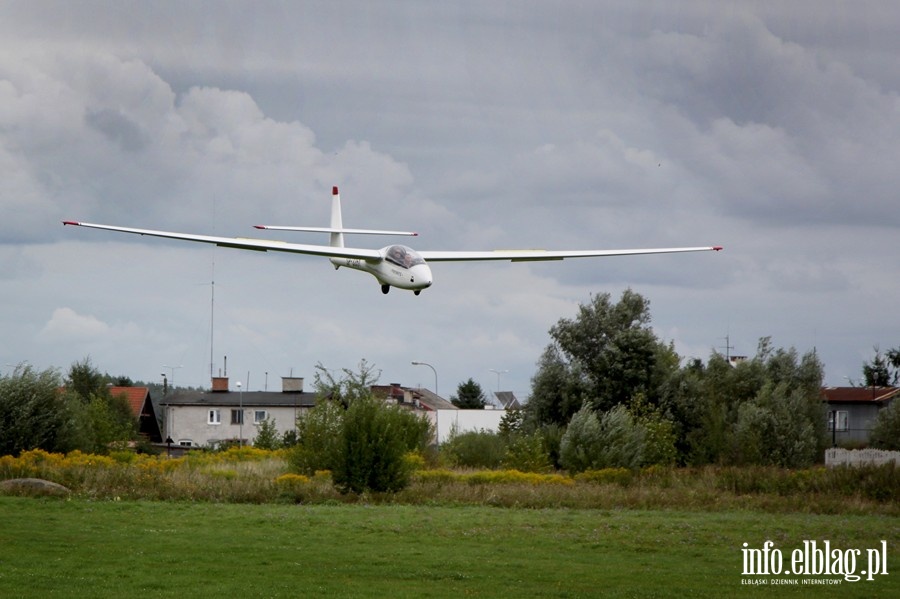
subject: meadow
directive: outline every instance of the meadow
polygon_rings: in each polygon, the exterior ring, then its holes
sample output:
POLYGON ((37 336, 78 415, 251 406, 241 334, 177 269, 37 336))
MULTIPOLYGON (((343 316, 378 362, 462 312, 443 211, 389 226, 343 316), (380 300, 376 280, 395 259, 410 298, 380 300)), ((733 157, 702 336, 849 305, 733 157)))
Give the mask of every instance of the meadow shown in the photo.
POLYGON ((410 488, 392 495, 342 495, 333 489, 327 471, 308 477, 287 473, 282 455, 247 448, 219 454, 199 454, 172 460, 126 454, 103 456, 33 452, 0 458, 0 480, 31 476, 66 484, 73 493, 59 497, 34 497, 25 491, 0 495, 0 597, 125 597, 143 595, 286 597, 308 596, 363 597, 527 596, 532 597, 679 597, 766 596, 900 597, 900 576, 895 572, 900 533, 897 468, 781 470, 777 469, 654 469, 636 473, 618 470, 597 471, 577 477, 504 471, 419 470, 410 488), (769 539, 787 557, 809 539, 843 550, 877 548, 883 539, 888 549, 888 574, 853 583, 840 577, 743 576, 743 543, 758 549, 769 539), (802 585, 810 578, 833 580, 830 586, 802 585), (775 585, 781 580, 797 580, 797 586, 775 585))

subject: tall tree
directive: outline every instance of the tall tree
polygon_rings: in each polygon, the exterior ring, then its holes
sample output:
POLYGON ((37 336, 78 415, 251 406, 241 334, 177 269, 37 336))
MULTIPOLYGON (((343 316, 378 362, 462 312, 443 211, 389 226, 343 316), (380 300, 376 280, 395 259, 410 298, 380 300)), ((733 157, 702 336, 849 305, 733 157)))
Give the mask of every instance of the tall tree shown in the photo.
POLYGON ((579 408, 584 400, 589 400, 598 411, 604 412, 619 404, 627 405, 640 393, 654 406, 661 398, 661 385, 678 370, 679 359, 672 346, 658 340, 650 325, 649 301, 630 289, 626 289, 618 302, 612 302, 608 293, 592 296, 590 303, 581 305, 575 318, 559 320, 550 330, 552 341, 544 353, 533 381, 532 396, 529 403, 533 417, 540 423, 555 422, 564 425, 579 408))
POLYGON ((480 385, 471 378, 457 386, 457 396, 451 396, 451 403, 461 409, 483 409, 486 404, 486 397, 480 385))

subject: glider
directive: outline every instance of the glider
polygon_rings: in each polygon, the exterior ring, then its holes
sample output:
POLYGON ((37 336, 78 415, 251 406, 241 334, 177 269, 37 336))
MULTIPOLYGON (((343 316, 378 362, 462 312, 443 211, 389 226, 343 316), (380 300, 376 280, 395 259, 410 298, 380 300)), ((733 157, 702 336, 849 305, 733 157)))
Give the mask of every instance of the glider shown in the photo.
POLYGON ((413 291, 416 295, 433 284, 433 277, 428 262, 445 262, 507 260, 514 262, 556 260, 570 258, 672 253, 722 250, 720 246, 609 250, 559 251, 537 250, 451 251, 417 251, 404 245, 391 245, 378 249, 344 247, 344 234, 396 235, 417 236, 415 232, 343 228, 338 187, 333 187, 331 226, 326 228, 256 225, 256 229, 329 233, 331 245, 313 245, 258 239, 222 237, 113 226, 75 221, 63 221, 63 224, 143 235, 212 244, 223 247, 260 251, 275 251, 328 257, 336 269, 344 267, 369 273, 375 277, 381 285, 382 292, 387 294, 391 287, 413 291))

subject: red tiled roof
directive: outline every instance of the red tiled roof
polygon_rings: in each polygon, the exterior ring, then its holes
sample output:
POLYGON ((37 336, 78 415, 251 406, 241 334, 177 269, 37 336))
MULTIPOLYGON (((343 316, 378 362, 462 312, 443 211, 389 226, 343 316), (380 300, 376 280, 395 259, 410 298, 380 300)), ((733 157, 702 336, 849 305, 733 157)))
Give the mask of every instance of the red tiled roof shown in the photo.
POLYGON ((846 402, 850 403, 857 402, 881 402, 892 398, 900 392, 900 388, 894 387, 824 387, 822 391, 823 400, 829 402, 846 402))
POLYGON ((148 387, 113 387, 109 390, 113 396, 125 396, 134 415, 138 419, 141 415, 141 411, 149 392, 148 387))

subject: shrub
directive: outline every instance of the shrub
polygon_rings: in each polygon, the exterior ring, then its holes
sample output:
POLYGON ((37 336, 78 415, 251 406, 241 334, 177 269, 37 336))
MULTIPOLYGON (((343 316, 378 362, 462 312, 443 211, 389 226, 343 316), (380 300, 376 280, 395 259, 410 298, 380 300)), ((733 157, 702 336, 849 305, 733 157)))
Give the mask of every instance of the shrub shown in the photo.
POLYGON ((503 467, 528 472, 542 472, 549 471, 552 467, 546 450, 544 446, 543 437, 539 431, 531 434, 519 434, 512 437, 509 442, 503 460, 503 467))
POLYGON ((646 438, 646 429, 634 420, 626 408, 619 405, 599 417, 594 412, 590 405, 586 404, 572 419, 560 445, 560 461, 563 466, 572 472, 613 467, 638 468, 643 462, 644 450, 646 438))
POLYGON ((341 405, 334 401, 324 400, 317 402, 316 406, 297 420, 297 443, 289 450, 288 459, 291 470, 303 474, 312 475, 318 470, 333 470, 340 440, 344 410, 341 405))
POLYGON ((505 451, 505 442, 499 435, 481 430, 483 431, 472 431, 452 435, 450 439, 441 446, 441 452, 453 466, 465 468, 498 468, 503 460, 505 451))
POLYGON ((273 420, 267 417, 258 427, 256 436, 253 441, 253 446, 260 449, 275 450, 281 447, 281 440, 278 435, 277 428, 273 420))
POLYGON ((342 492, 361 493, 365 491, 384 492, 396 492, 408 486, 412 467, 405 457, 408 452, 423 448, 430 436, 430 424, 407 410, 385 404, 383 400, 372 397, 361 397, 354 400, 344 414, 332 476, 335 484, 342 492))
POLYGON ((23 451, 39 448, 49 451, 64 451, 74 446, 71 442, 71 408, 74 403, 65 393, 60 392, 62 381, 57 371, 50 369, 38 372, 29 364, 19 364, 10 376, 0 377, 0 455, 16 455, 23 451))

